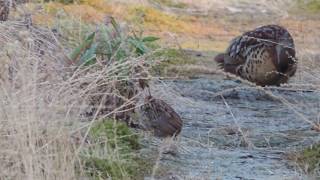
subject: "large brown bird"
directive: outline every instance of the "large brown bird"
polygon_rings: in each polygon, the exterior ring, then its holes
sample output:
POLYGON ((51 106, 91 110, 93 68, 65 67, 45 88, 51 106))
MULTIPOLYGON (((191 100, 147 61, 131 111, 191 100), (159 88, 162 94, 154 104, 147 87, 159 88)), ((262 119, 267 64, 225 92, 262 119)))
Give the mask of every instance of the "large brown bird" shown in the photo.
POLYGON ((295 48, 293 39, 288 31, 283 27, 276 25, 266 25, 247 32, 233 39, 230 44, 225 53, 219 54, 215 57, 215 61, 227 72, 232 73, 257 84, 262 86, 269 85, 279 85, 287 82, 289 78, 295 74, 297 67, 297 60, 295 57, 295 48))
POLYGON ((5 21, 9 18, 8 17, 10 9, 10 1, 8 0, 0 0, 0 21, 5 21))
POLYGON ((143 114, 146 118, 144 123, 146 127, 145 128, 145 129, 150 130, 152 130, 156 136, 163 137, 175 136, 179 134, 181 131, 183 123, 180 117, 174 110, 172 107, 162 100, 153 98, 152 96, 147 96, 145 100, 145 104, 141 107, 141 110, 143 114))

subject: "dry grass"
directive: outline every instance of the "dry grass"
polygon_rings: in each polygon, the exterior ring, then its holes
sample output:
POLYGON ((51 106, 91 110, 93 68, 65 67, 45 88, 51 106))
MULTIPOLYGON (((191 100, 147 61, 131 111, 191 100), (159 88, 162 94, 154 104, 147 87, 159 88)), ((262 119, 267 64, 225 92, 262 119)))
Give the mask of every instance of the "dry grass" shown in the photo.
POLYGON ((1 61, 7 61, 2 64, 0 97, 1 95, 1 129, 1 144, 0 155, 1 159, 0 172, 1 179, 76 179, 77 174, 74 167, 78 160, 77 154, 75 152, 76 145, 70 133, 74 127, 70 125, 75 123, 81 119, 79 112, 72 112, 74 102, 70 101, 71 97, 61 95, 59 91, 63 86, 63 64, 60 64, 63 59, 63 55, 52 39, 46 38, 51 36, 45 31, 38 31, 30 32, 23 23, 15 22, 7 22, 0 24, 1 33, 0 38, 0 43, 5 45, 1 51, 1 61), (41 56, 39 48, 44 48, 45 54, 41 56), (37 34, 40 32, 44 34, 37 34))
MULTIPOLYGON (((74 71, 75 67, 69 66, 66 50, 50 31, 43 29, 27 29, 23 23, 13 21, 0 24, 0 44, 4 44, 0 52, 0 100, 0 146, 0 179, 77 179, 84 176, 83 165, 81 161, 80 152, 88 146, 86 139, 92 126, 106 117, 121 112, 131 111, 130 106, 143 95, 139 93, 129 99, 117 91, 116 85, 129 79, 135 82, 136 76, 119 76, 118 72, 122 69, 131 70, 135 66, 143 61, 145 57, 135 58, 123 63, 113 63, 109 66, 103 68, 100 63, 95 66, 74 71), (96 96, 97 89, 102 100, 110 96, 120 97, 123 102, 111 108, 109 112, 100 117, 99 112, 104 106, 101 100, 96 108, 98 109, 89 120, 84 115, 90 107, 89 101, 92 96, 96 96)), ((215 20, 210 22, 206 17, 192 17, 188 15, 178 15, 139 5, 148 5, 148 1, 129 2, 135 4, 129 8, 123 5, 128 1, 108 4, 104 1, 94 0, 96 1, 86 1, 80 5, 75 4, 64 6, 57 3, 46 4, 46 13, 36 14, 34 18, 36 23, 52 26, 58 9, 63 7, 66 14, 85 22, 98 23, 102 21, 106 12, 122 19, 132 19, 132 17, 125 17, 123 11, 129 11, 133 17, 137 11, 142 11, 145 31, 155 33, 170 41, 176 41, 172 37, 178 37, 183 48, 206 50, 223 50, 231 38, 243 31, 251 29, 262 23, 245 19, 241 22, 234 22, 229 19, 212 18, 215 20)), ((267 19, 263 22, 279 23, 288 27, 295 37, 299 60, 299 71, 289 86, 280 87, 275 89, 285 88, 292 91, 302 89, 306 91, 320 91, 319 46, 319 19, 302 20, 282 11, 289 1, 284 1, 279 4, 273 2, 269 7, 282 16, 277 19, 267 19)), ((262 88, 237 78, 251 86, 247 88, 257 89, 280 101, 303 121, 307 121, 312 126, 317 126, 315 119, 309 119, 301 113, 305 107, 291 103, 283 97, 274 94, 267 88, 262 88)), ((210 10, 222 8, 235 2, 229 2, 203 0, 199 1, 182 0, 176 2, 183 2, 193 9, 198 9, 206 15, 210 15, 210 10)), ((201 61, 195 65, 176 66, 170 69, 179 72, 183 70, 188 74, 224 74, 207 65, 213 63, 201 61)), ((162 145, 158 160, 154 168, 153 176, 156 176, 161 157, 162 145)), ((237 123, 237 117, 233 116, 237 129, 241 132, 241 127, 237 123)), ((229 89, 214 95, 219 96, 235 89, 229 89)), ((81 34, 74 33, 76 42, 81 34)), ((114 152, 109 159, 116 157, 118 152, 114 152)), ((259 3, 264 5, 270 1, 261 1, 259 3)), ((225 102, 227 108, 232 112, 230 106, 225 102)), ((246 144, 252 144, 246 139, 246 144)))
MULTIPOLYGON (((81 68, 70 66, 69 60, 64 48, 50 30, 32 27, 28 28, 24 22, 9 21, 0 24, 0 43, 4 45, 1 51, 0 97, 1 101, 0 110, 0 140, 2 148, 0 148, 0 179, 79 179, 79 177, 85 176, 82 161, 80 154, 90 146, 86 141, 89 135, 90 130, 95 123, 101 121, 107 117, 111 117, 131 111, 141 93, 137 93, 132 96, 123 93, 121 83, 131 81, 133 88, 137 88, 137 79, 133 72, 135 67, 143 62, 144 57, 136 58, 132 56, 129 60, 121 62, 113 61, 107 65, 99 63, 91 66, 81 68), (96 101, 92 105, 92 97, 100 97, 96 101), (93 112, 91 116, 85 116, 89 112, 93 112), (91 111, 92 106, 96 109, 91 111)), ((119 151, 106 154, 106 159, 119 156, 119 151)), ((129 177, 127 172, 121 170, 123 177, 129 177)))

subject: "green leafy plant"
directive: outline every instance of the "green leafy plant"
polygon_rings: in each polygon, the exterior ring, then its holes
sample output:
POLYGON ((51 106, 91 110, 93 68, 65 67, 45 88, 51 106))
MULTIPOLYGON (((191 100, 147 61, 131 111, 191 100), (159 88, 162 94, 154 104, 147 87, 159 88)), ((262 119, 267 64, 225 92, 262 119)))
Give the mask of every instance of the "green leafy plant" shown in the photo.
POLYGON ((147 47, 147 43, 150 43, 159 40, 159 38, 158 37, 150 36, 142 37, 138 37, 135 33, 134 35, 129 37, 128 40, 129 43, 135 48, 135 52, 139 55, 141 55, 145 54, 149 52, 149 48, 147 47))
POLYGON ((109 61, 111 60, 122 61, 126 59, 131 55, 130 51, 132 51, 137 55, 135 56, 140 56, 150 52, 151 44, 160 39, 158 37, 150 36, 138 36, 134 33, 131 35, 126 35, 122 33, 119 24, 112 17, 110 25, 103 25, 98 29, 97 33, 95 32, 91 33, 84 38, 83 42, 74 49, 71 54, 70 58, 75 64, 82 65, 90 65, 95 63, 97 57, 101 57, 103 61, 109 61))
POLYGON ((70 56, 70 59, 74 62, 79 62, 76 64, 81 64, 85 63, 86 64, 90 64, 95 60, 96 56, 96 44, 94 44, 95 32, 90 34, 85 38, 85 40, 79 46, 74 49, 70 56))

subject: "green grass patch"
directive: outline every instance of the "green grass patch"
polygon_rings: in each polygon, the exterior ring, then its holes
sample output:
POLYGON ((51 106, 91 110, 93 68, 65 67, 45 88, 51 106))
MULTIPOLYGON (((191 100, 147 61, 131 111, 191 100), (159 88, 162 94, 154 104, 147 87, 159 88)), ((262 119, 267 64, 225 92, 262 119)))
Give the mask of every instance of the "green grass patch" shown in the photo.
POLYGON ((310 13, 320 13, 320 0, 298 0, 297 3, 297 8, 301 10, 303 10, 310 13))
POLYGON ((107 145, 114 149, 118 146, 118 147, 122 147, 119 150, 124 153, 126 153, 139 149, 139 136, 132 131, 125 123, 116 121, 111 119, 109 120, 105 120, 104 122, 98 123, 93 127, 91 129, 90 133, 90 137, 95 141, 103 140, 107 140, 107 145))
POLYGON ((172 0, 153 0, 156 2, 162 5, 169 6, 167 7, 182 8, 180 9, 184 8, 186 8, 189 6, 185 3, 181 2, 176 2, 172 0))
POLYGON ((124 123, 120 122, 110 119, 109 119, 102 122, 96 123, 91 129, 89 133, 89 146, 84 150, 82 154, 82 158, 85 170, 88 176, 92 177, 94 179, 106 179, 110 178, 115 179, 143 179, 144 176, 151 173, 152 162, 137 156, 140 148, 139 135, 137 134, 124 123))
POLYGON ((297 159, 299 164, 306 170, 310 173, 314 172, 320 168, 320 144, 316 144, 318 145, 313 145, 313 146, 308 148, 304 150, 299 154, 297 159))
POLYGON ((190 64, 194 64, 197 62, 196 61, 193 57, 189 56, 186 55, 183 51, 184 50, 174 49, 165 49, 155 53, 153 58, 155 59, 160 58, 164 58, 164 61, 152 68, 154 74, 162 76, 174 75, 178 72, 170 72, 166 71, 171 67, 174 66, 190 64))

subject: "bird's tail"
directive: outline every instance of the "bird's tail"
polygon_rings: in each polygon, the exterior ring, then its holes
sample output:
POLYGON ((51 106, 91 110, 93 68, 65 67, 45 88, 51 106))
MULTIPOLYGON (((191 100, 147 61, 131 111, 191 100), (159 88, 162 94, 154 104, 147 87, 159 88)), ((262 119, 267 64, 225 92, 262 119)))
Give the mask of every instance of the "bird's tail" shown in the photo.
POLYGON ((224 68, 225 59, 224 61, 225 54, 223 53, 219 53, 221 54, 216 55, 214 59, 217 63, 220 68, 224 68))

